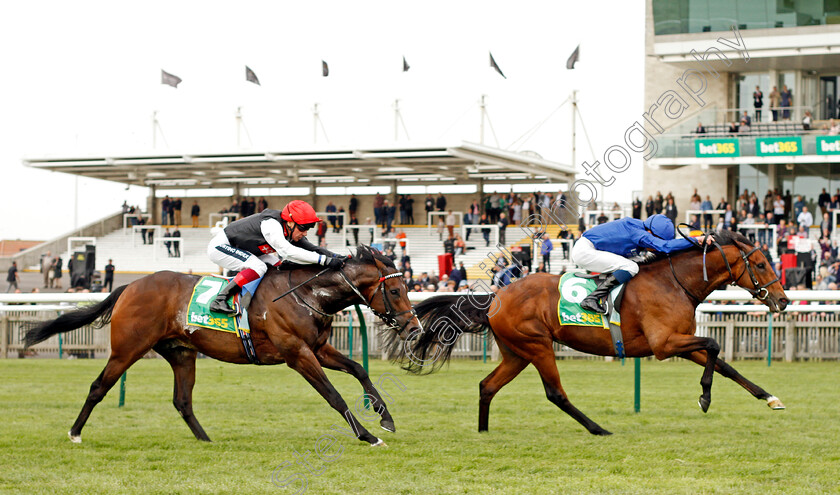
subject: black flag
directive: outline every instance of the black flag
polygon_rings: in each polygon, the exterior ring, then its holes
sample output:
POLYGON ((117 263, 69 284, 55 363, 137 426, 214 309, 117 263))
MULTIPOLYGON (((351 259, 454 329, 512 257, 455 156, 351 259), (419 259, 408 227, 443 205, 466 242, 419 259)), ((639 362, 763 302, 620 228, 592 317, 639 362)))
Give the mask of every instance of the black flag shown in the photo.
POLYGON ((403 72, 407 72, 410 68, 410 66, 407 62, 404 56, 403 57, 403 72))
POLYGON ((490 66, 496 70, 502 77, 506 79, 506 77, 501 70, 494 59, 494 58, 491 51, 490 54, 490 66))
POLYGON ((579 44, 574 51, 570 56, 567 61, 566 66, 567 69, 574 69, 575 62, 576 63, 579 59, 579 44))
POLYGON ((182 79, 174 75, 168 73, 162 70, 161 71, 161 83, 172 86, 172 87, 177 88, 178 84, 182 82, 182 79))
POLYGON ((322 61, 322 75, 323 77, 327 77, 329 74, 329 68, 327 63, 323 60, 322 61))
POLYGON ((258 78, 252 69, 250 69, 247 65, 245 66, 246 72, 246 80, 253 83, 257 85, 260 85, 258 78))

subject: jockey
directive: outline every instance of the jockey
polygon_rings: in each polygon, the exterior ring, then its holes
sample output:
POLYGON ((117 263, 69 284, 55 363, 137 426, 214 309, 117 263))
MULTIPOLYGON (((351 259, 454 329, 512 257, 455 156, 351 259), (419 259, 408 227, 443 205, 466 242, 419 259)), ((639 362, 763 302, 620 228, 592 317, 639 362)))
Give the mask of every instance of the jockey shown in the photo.
POLYGON ((602 314, 607 311, 606 305, 601 303, 599 299, 608 297, 611 289, 628 281, 639 272, 639 265, 626 258, 638 255, 645 249, 666 253, 687 249, 693 245, 690 241, 683 239, 675 239, 675 226, 669 218, 661 214, 649 216, 645 221, 627 217, 596 226, 584 232, 580 239, 574 244, 571 255, 573 260, 579 267, 593 272, 604 273, 612 272, 580 303, 583 309, 602 314))
POLYGON ((320 221, 312 207, 306 201, 294 200, 289 203, 280 211, 269 209, 231 223, 211 240, 208 247, 208 255, 211 260, 225 269, 240 271, 229 284, 221 290, 210 306, 211 311, 229 314, 236 313, 234 309, 227 303, 227 299, 240 291, 243 286, 263 276, 267 270, 267 264, 276 266, 285 261, 302 264, 318 264, 337 270, 343 266, 345 258, 313 245, 305 237, 307 231, 320 221))

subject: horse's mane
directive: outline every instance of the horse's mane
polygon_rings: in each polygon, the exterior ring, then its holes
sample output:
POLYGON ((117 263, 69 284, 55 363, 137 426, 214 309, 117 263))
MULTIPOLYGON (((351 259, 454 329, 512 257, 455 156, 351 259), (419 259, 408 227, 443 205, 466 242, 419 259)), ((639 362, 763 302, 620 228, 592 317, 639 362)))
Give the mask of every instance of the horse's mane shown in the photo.
MULTIPOLYGON (((731 245, 735 246, 742 244, 754 248, 754 244, 746 237, 742 234, 738 232, 727 230, 720 231, 715 231, 711 233, 717 243, 722 246, 731 245)), ((659 252, 647 252, 630 259, 640 265, 648 265, 667 258, 667 254, 659 252)), ((681 251, 677 251, 677 254, 694 250, 699 252, 702 248, 693 244, 691 247, 681 251)))
POLYGON ((379 251, 367 245, 359 244, 357 247, 356 256, 351 259, 356 259, 362 263, 367 264, 373 264, 378 261, 387 267, 397 269, 393 261, 393 260, 384 255, 379 251))

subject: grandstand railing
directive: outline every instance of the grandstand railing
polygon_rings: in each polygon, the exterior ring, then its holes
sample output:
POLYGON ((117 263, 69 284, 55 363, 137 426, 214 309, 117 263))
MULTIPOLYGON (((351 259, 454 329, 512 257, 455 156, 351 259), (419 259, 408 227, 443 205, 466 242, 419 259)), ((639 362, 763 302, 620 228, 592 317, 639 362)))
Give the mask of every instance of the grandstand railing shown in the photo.
MULTIPOLYGON (((732 304, 752 302, 751 295, 742 289, 714 291, 696 310, 697 335, 712 337, 721 345, 721 354, 726 360, 760 358, 767 357, 768 333, 772 332, 772 357, 789 361, 807 359, 840 360, 840 299, 840 291, 786 291, 792 302, 782 314, 770 314, 766 306, 758 304, 732 304)), ((74 310, 77 304, 91 304, 103 300, 108 293, 45 294, 0 294, 0 358, 25 355, 23 340, 26 331, 34 324, 57 317, 63 312, 74 310)), ((39 357, 58 357, 60 347, 63 354, 79 357, 105 357, 110 351, 110 328, 108 324, 100 330, 87 326, 72 332, 53 337, 31 349, 33 355, 39 357)), ((353 357, 361 355, 361 341, 357 316, 348 310, 335 315, 330 343, 343 353, 350 354, 350 327, 353 327, 353 357)), ((498 351, 490 338, 485 345, 485 335, 465 334, 458 340, 452 357, 477 359, 485 355, 498 360, 498 351)), ((367 308, 363 308, 368 334, 368 355, 388 359, 384 351, 381 334, 394 331, 386 328, 367 308)), ((558 358, 581 357, 600 359, 555 343, 555 353, 558 358)), ((408 299, 416 303, 441 294, 411 292, 408 299)), ((485 293, 455 293, 464 296, 477 296, 485 293)))

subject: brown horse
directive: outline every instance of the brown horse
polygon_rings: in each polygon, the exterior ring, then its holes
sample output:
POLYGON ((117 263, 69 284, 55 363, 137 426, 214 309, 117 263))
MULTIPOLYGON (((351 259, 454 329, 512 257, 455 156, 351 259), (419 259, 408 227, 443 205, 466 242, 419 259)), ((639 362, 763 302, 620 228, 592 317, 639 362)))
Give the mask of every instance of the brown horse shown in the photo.
MULTIPOLYGON (((361 425, 328 379, 322 367, 347 372, 358 380, 381 418, 380 424, 386 431, 395 431, 394 422, 384 402, 362 367, 342 354, 328 343, 334 313, 354 304, 366 304, 392 328, 404 336, 420 327, 408 300, 405 285, 391 260, 366 246, 359 246, 356 257, 349 259, 341 271, 323 271, 321 266, 302 267, 292 270, 269 270, 255 294, 248 309, 251 335, 259 364, 286 364, 301 374, 349 424, 358 438, 375 446, 385 444, 361 425), (274 298, 319 273, 323 273, 274 303, 274 298)), ((249 363, 242 341, 234 334, 188 326, 185 317, 193 289, 200 277, 165 271, 150 275, 116 290, 104 301, 94 306, 69 313, 35 327, 26 334, 26 345, 33 345, 53 335, 75 329, 97 321, 111 321, 111 355, 103 371, 93 383, 86 401, 69 434, 72 441, 81 442, 81 431, 91 412, 126 370, 152 348, 170 363, 175 377, 173 404, 198 440, 210 440, 192 412, 192 391, 195 379, 195 360, 198 352, 222 361, 240 364, 249 363)))
MULTIPOLYGON (((479 431, 487 431, 490 403, 497 392, 514 378, 529 364, 533 364, 540 373, 548 399, 596 435, 610 434, 572 405, 561 385, 552 344, 558 342, 586 353, 607 356, 615 354, 610 332, 604 328, 561 325, 557 319, 559 276, 537 273, 509 285, 493 296, 439 296, 418 304, 415 309, 426 330, 418 330, 402 343, 393 340, 392 347, 399 345, 406 369, 415 373, 432 372, 450 357, 453 342, 464 332, 479 333, 489 328, 495 338, 503 360, 480 384, 479 431)), ((695 308, 715 289, 727 282, 744 288, 774 311, 782 311, 789 302, 770 265, 762 253, 740 234, 723 232, 714 234, 717 244, 705 257, 709 276, 704 282, 704 256, 698 246, 667 257, 661 254, 640 267, 640 273, 628 282, 620 310, 621 328, 626 355, 630 357, 654 356, 659 360, 680 356, 704 366, 699 404, 705 413, 710 405, 713 371, 733 380, 774 409, 785 408, 779 400, 742 376, 728 364, 718 358, 720 348, 715 339, 695 336, 695 308)))

